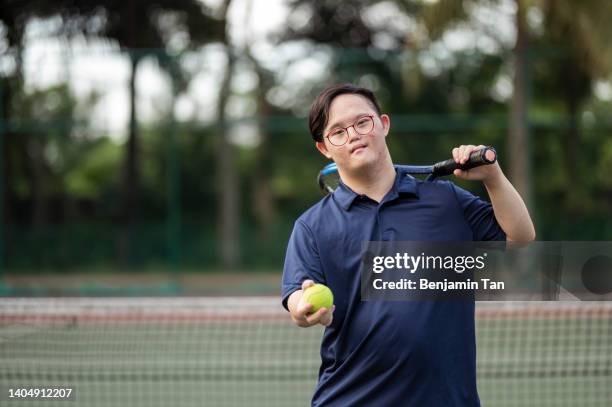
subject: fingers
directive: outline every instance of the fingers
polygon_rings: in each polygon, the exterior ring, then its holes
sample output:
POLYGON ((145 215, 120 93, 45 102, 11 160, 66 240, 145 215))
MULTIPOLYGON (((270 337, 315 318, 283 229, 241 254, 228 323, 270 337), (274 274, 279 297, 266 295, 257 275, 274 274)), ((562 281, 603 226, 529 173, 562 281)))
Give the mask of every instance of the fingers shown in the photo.
POLYGON ((305 301, 300 301, 297 308, 297 315, 295 315, 299 318, 305 319, 306 315, 307 315, 312 312, 311 311, 313 306, 309 303, 303 302, 305 301))
POLYGON ((458 157, 459 155, 459 161, 457 161, 459 164, 463 164, 468 161, 470 153, 475 149, 475 145, 461 145, 459 148, 458 157))
POLYGON ((452 149, 452 154, 453 158, 456 163, 459 163, 460 158, 459 153, 459 149, 460 148, 456 147, 452 149))
POLYGON ((333 313, 335 309, 335 305, 332 305, 332 308, 321 317, 320 323, 325 326, 330 326, 333 320, 333 313))
POLYGON ((301 327, 307 327, 311 325, 308 322, 306 317, 310 313, 312 308, 312 304, 305 303, 301 299, 294 313, 291 314, 292 318, 297 325, 301 327))
POLYGON ((315 285, 314 281, 309 279, 303 281, 301 289, 304 290, 314 285, 315 285))
MULTIPOLYGON (((317 324, 321 324, 328 327, 333 321, 333 312, 335 309, 335 305, 332 305, 331 309, 321 308, 316 312, 312 312, 313 305, 300 300, 294 314, 292 317, 296 324, 301 327, 309 327, 317 324)), ((302 284, 302 290, 305 290, 315 284, 313 280, 304 280, 302 284)))
MULTIPOLYGON (((305 327, 310 326, 307 321, 306 316, 312 312, 312 304, 306 303, 301 297, 294 310, 291 311, 291 316, 294 321, 298 326, 305 327)), ((302 284, 302 291, 303 291, 315 284, 312 280, 304 280, 302 284)))
POLYGON ((467 162, 472 152, 479 150, 485 147, 484 145, 477 145, 479 146, 471 145, 462 145, 458 147, 452 149, 452 155, 455 162, 459 164, 463 164, 467 162))
POLYGON ((325 326, 331 324, 333 317, 333 312, 336 306, 332 306, 332 309, 322 308, 316 312, 312 314, 306 316, 306 322, 311 326, 319 323, 325 326))
POLYGON ((459 178, 467 180, 471 180, 472 178, 470 171, 471 170, 466 170, 456 169, 453 171, 453 175, 459 178))
POLYGON ((317 312, 313 313, 309 313, 310 309, 312 308, 312 304, 306 304, 299 307, 297 314, 294 316, 294 320, 299 326, 304 327, 309 327, 318 324, 328 326, 332 323, 333 319, 333 313, 335 309, 335 305, 333 305, 331 309, 321 308, 317 312))

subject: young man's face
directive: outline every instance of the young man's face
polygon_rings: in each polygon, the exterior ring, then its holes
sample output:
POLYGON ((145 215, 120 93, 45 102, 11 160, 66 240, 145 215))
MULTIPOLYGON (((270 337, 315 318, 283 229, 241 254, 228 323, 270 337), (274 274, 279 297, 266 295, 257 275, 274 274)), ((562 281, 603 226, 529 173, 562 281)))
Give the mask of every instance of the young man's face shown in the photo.
POLYGON ((352 94, 344 94, 336 97, 331 103, 328 116, 328 121, 323 132, 323 142, 317 142, 316 146, 322 154, 336 163, 341 170, 354 171, 365 168, 386 157, 388 153, 385 139, 389 130, 390 121, 387 115, 378 116, 375 109, 365 97, 352 94), (354 127, 347 128, 348 136, 345 144, 338 146, 337 137, 332 137, 334 144, 330 141, 330 135, 354 124, 354 127), (369 116, 374 124, 370 131, 363 131, 369 129, 367 122, 369 116), (358 133, 355 128, 360 129, 358 133), (362 120, 366 121, 364 125, 362 120))

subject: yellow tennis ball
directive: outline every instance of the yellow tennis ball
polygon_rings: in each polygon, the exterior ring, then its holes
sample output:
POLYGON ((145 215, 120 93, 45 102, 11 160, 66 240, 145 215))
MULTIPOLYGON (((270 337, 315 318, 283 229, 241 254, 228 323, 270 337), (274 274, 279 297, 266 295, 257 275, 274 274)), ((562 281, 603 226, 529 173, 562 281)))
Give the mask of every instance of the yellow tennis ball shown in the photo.
POLYGON ((303 293, 302 298, 304 302, 312 305, 311 312, 315 312, 322 308, 330 309, 333 304, 333 295, 330 289, 326 286, 322 284, 316 284, 306 289, 303 293))

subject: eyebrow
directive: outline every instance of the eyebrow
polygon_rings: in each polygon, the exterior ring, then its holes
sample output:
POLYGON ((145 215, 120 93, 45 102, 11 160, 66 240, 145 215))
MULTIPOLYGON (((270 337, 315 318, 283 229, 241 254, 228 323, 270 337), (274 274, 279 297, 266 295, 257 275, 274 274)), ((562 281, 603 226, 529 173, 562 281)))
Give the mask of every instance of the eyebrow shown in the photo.
MULTIPOLYGON (((341 127, 342 122, 340 121, 336 121, 338 122, 334 122, 332 125, 326 126, 327 127, 323 130, 328 130, 324 132, 326 133, 336 128, 341 128, 342 126, 341 127)), ((365 116, 369 116, 371 114, 367 113, 360 113, 352 118, 352 122, 354 122, 360 118, 365 116)))

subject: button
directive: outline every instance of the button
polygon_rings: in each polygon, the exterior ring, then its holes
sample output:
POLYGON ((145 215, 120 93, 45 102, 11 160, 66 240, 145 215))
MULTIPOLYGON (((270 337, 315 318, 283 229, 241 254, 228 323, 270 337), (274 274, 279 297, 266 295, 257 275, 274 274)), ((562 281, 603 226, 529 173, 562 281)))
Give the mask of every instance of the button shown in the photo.
POLYGON ((382 234, 382 241, 390 241, 394 240, 395 236, 395 231, 392 229, 387 229, 389 230, 385 230, 382 234))

